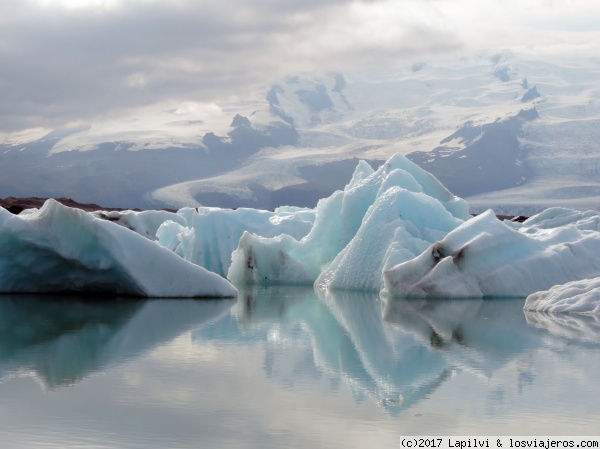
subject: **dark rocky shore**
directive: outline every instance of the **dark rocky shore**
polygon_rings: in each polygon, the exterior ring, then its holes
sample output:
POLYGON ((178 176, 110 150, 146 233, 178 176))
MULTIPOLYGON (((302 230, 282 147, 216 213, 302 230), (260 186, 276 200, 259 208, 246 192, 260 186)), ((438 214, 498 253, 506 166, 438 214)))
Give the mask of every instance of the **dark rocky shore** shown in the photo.
MULTIPOLYGON (((0 198, 0 206, 15 214, 19 214, 23 210, 31 208, 40 208, 48 198, 42 198, 34 197, 22 198, 8 197, 4 199, 0 198)), ((56 198, 55 200, 67 206, 81 209, 88 212, 92 212, 101 210, 106 211, 116 211, 131 210, 140 211, 140 209, 107 208, 93 203, 80 203, 70 198, 56 198)), ((529 217, 521 216, 497 215, 499 220, 509 220, 517 222, 522 222, 524 221, 529 217)), ((176 212, 175 210, 165 209, 172 212, 176 212)))
MULTIPOLYGON (((4 199, 0 198, 0 205, 14 214, 18 214, 25 209, 36 208, 41 208, 44 203, 48 198, 31 197, 23 198, 8 197, 4 199)), ((55 200, 67 206, 81 209, 88 212, 101 210, 110 211, 112 210, 117 211, 127 210, 120 208, 106 208, 94 203, 80 203, 70 198, 66 198, 56 198, 55 200)), ((136 211, 140 209, 132 209, 136 211)))

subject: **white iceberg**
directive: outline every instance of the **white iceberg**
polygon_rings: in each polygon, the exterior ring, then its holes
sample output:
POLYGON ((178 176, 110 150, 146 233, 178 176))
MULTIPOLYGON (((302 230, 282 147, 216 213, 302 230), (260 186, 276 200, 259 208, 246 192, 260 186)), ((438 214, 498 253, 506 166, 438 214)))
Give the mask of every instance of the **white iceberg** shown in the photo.
POLYGON ((526 296, 534 292, 547 289, 555 285, 600 275, 600 259, 596 256, 600 250, 600 232, 579 229, 576 220, 570 225, 545 228, 523 227, 517 230, 498 220, 491 210, 466 222, 414 259, 397 265, 384 273, 385 288, 388 294, 394 296, 443 297, 526 296))
POLYGON ((153 211, 146 213, 112 213, 108 217, 149 238, 158 238, 159 243, 185 259, 223 276, 238 284, 294 284, 315 285, 319 290, 344 289, 363 291, 379 291, 392 296, 445 297, 523 296, 570 281, 600 276, 600 264, 593 255, 600 249, 600 212, 553 207, 520 223, 508 221, 500 222, 491 210, 472 219, 465 201, 452 195, 437 179, 400 155, 395 155, 376 171, 361 160, 346 188, 319 202, 316 210, 286 207, 271 212, 251 209, 232 210, 206 207, 181 209, 177 214, 153 211))
POLYGON ((284 234, 299 239, 309 233, 314 221, 314 210, 295 207, 278 207, 274 212, 254 209, 240 208, 235 210, 210 207, 200 207, 196 209, 188 208, 181 209, 177 214, 183 221, 170 219, 162 223, 155 232, 160 244, 170 249, 185 259, 220 275, 225 276, 231 264, 231 256, 244 232, 250 232, 263 237, 272 237, 284 234))
POLYGON ((344 189, 319 202, 315 211, 315 222, 307 235, 299 240, 289 235, 266 238, 245 231, 233 256, 227 276, 232 282, 240 284, 313 284, 316 280, 318 287, 377 291, 382 287, 381 269, 416 256, 430 243, 437 240, 469 218, 467 202, 451 194, 437 179, 398 153, 375 171, 365 161, 359 163, 350 182, 344 189))
POLYGON ((238 291, 223 278, 183 259, 167 249, 123 227, 109 221, 99 219, 81 210, 67 207, 53 200, 48 200, 41 209, 30 211, 23 215, 14 215, 0 207, 0 292, 25 292, 92 291, 148 297, 235 297, 238 291))
POLYGON ((561 285, 555 285, 547 290, 536 292, 528 296, 525 302, 524 310, 529 311, 556 313, 600 314, 600 276, 592 279, 586 279, 569 282, 561 285))
POLYGON ((468 212, 468 204, 448 191, 437 179, 401 155, 395 155, 375 171, 365 162, 360 162, 345 189, 321 200, 315 209, 281 207, 272 212, 252 209, 184 208, 175 213, 162 211, 132 212, 99 212, 95 214, 112 222, 49 201, 41 210, 29 210, 16 217, 0 210, 0 291, 15 292, 83 291, 90 290, 145 296, 232 296, 236 291, 222 276, 237 284, 289 284, 312 285, 321 290, 339 289, 378 292, 388 296, 437 298, 448 297, 522 297, 573 281, 600 277, 600 213, 559 208, 548 209, 522 223, 498 220, 491 209, 473 219, 468 212))
POLYGON ((382 286, 382 272, 397 264, 413 258, 422 252, 433 242, 443 237, 463 221, 455 217, 437 200, 421 192, 414 192, 395 186, 378 196, 373 205, 369 208, 357 233, 341 252, 321 272, 316 281, 316 286, 320 289, 348 289, 364 291, 379 291, 382 286))

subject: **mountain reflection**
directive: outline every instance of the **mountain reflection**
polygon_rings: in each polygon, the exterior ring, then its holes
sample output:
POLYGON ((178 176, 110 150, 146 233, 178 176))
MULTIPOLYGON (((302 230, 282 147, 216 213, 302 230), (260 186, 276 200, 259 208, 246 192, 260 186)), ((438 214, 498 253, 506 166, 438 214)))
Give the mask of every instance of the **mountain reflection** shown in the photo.
MULTIPOLYGON (((309 384, 314 387, 335 390, 344 383, 358 403, 369 397, 394 414, 410 407, 429 396, 457 371, 466 371, 490 379, 498 370, 524 354, 542 348, 552 347, 565 339, 565 332, 549 334, 538 319, 535 326, 529 324, 522 310, 523 300, 516 299, 496 300, 393 300, 386 303, 373 294, 350 292, 316 292, 311 289, 282 287, 249 290, 241 294, 232 314, 193 332, 193 339, 199 343, 250 345, 265 345, 264 369, 266 376, 285 387, 300 383, 309 384)), ((571 333, 567 336, 580 342, 600 341, 600 327, 583 324, 589 317, 569 316, 571 333)), ((525 364, 515 364, 517 379, 533 381, 536 374, 525 364)))
POLYGON ((192 300, 144 300, 95 297, 27 295, 0 295, 0 378, 16 374, 34 375, 48 389, 70 385, 95 372, 136 357, 175 338, 182 333, 218 317, 228 311, 235 301, 229 300, 200 301, 192 300))

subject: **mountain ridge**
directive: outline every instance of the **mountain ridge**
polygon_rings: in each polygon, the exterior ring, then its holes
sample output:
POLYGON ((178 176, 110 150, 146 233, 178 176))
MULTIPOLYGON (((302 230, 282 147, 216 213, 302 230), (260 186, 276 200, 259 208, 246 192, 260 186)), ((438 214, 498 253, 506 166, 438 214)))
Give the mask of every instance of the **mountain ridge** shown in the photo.
POLYGON ((580 65, 556 64, 522 58, 507 52, 466 61, 426 62, 397 69, 366 74, 360 73, 291 76, 223 109, 214 111, 215 117, 184 115, 175 109, 164 112, 166 131, 114 131, 110 126, 93 124, 55 130, 28 143, 0 144, 0 196, 69 196, 79 201, 125 208, 176 208, 183 204, 270 208, 285 204, 311 206, 319 199, 344 186, 351 174, 355 160, 364 159, 376 164, 398 151, 434 174, 457 195, 466 197, 476 210, 490 206, 517 213, 521 204, 527 212, 550 205, 583 208, 600 208, 600 184, 593 175, 600 169, 600 154, 596 142, 600 140, 600 95, 593 85, 600 72, 597 61, 583 61, 580 65), (218 118, 229 125, 222 128, 206 128, 218 118))

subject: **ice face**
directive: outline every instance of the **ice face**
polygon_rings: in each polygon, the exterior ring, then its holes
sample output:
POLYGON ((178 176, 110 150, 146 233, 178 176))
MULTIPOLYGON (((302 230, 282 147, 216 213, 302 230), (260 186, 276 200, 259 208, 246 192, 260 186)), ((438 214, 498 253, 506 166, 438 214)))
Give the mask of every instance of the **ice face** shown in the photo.
POLYGON ((66 207, 53 200, 48 200, 40 210, 15 216, 0 207, 0 292, 29 292, 92 291, 150 297, 233 297, 238 293, 231 284, 219 276, 182 259, 172 252, 130 230, 109 221, 99 219, 81 210, 66 207))
POLYGON ((319 202, 315 211, 315 222, 308 234, 299 240, 287 235, 267 239, 250 233, 244 233, 233 256, 227 277, 234 282, 242 284, 265 284, 280 283, 311 284, 316 281, 323 288, 334 287, 377 291, 381 286, 381 267, 418 254, 427 243, 442 237, 469 217, 467 203, 453 195, 431 175, 400 155, 395 155, 374 172, 366 163, 360 163, 346 188, 319 202))

